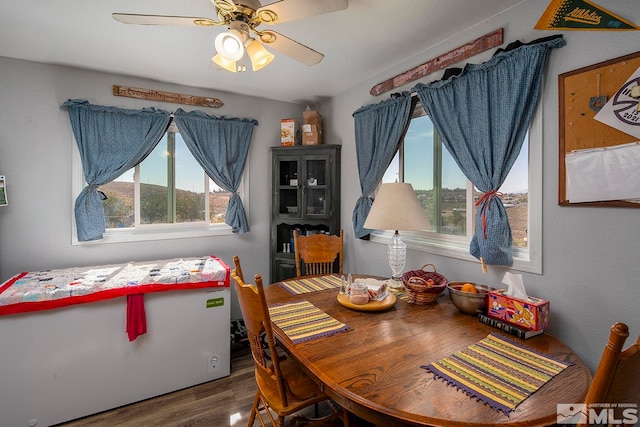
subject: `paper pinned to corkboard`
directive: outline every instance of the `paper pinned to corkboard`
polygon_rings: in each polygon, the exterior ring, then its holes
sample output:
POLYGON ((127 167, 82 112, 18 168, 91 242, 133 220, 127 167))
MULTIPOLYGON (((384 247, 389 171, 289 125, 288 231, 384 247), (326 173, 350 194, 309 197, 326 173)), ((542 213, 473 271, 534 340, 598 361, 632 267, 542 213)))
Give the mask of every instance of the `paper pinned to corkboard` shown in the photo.
POLYGON ((567 198, 572 203, 614 200, 628 200, 636 203, 640 202, 640 143, 635 142, 611 147, 598 148, 575 151, 567 155, 565 160, 567 172, 567 198))

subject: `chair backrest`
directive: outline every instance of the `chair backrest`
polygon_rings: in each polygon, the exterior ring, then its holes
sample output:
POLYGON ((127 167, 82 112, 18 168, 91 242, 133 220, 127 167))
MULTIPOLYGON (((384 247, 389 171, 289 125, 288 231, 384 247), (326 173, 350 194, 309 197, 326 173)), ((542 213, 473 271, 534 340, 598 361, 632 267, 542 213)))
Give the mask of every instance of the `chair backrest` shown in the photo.
POLYGON ((235 273, 244 283, 244 277, 240 263, 240 260, 238 256, 237 255, 233 257, 233 258, 235 269, 235 273))
MULTIPOLYGON (((601 403, 635 403, 640 402, 640 335, 637 341, 622 352, 622 348, 629 334, 629 330, 626 324, 619 322, 612 326, 609 337, 585 400, 586 404, 601 403)), ((617 419, 622 419, 620 414, 616 414, 617 419)), ((622 412, 623 408, 617 408, 622 412)))
POLYGON ((342 274, 343 270, 343 231, 341 228, 339 236, 324 234, 316 234, 308 236, 299 236, 297 230, 294 231, 294 245, 297 278, 302 276, 302 267, 304 263, 304 275, 316 275, 336 273, 342 274), (333 270, 337 260, 337 271, 333 270))
POLYGON ((264 292, 262 278, 259 274, 255 276, 255 285, 244 283, 239 258, 234 255, 234 263, 236 267, 231 273, 231 277, 234 279, 236 292, 243 316, 253 358, 256 365, 256 373, 268 384, 272 384, 271 388, 277 391, 284 406, 288 405, 285 385, 285 381, 280 370, 279 361, 277 354, 275 339, 273 334, 270 316, 264 292), (270 355, 267 354, 262 342, 261 337, 263 331, 265 336, 270 355))

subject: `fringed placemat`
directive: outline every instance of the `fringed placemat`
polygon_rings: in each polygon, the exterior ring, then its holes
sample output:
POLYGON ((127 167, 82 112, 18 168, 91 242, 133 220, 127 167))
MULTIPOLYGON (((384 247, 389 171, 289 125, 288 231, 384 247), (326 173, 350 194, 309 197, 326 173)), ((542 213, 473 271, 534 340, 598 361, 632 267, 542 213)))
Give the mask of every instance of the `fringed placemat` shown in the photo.
POLYGON ((397 289, 395 288, 388 288, 388 292, 395 294, 397 299, 403 301, 408 302, 409 298, 407 293, 405 292, 404 288, 397 289))
POLYGON ((291 340, 295 344, 317 338, 331 335, 349 329, 348 326, 338 321, 307 301, 300 301, 296 302, 270 306, 269 310, 272 322, 276 324, 291 340))
POLYGON ((310 277, 301 279, 289 280, 284 282, 280 282, 279 285, 294 295, 317 291, 320 291, 330 289, 339 289, 342 283, 341 278, 336 275, 326 275, 322 276, 310 277))
POLYGON ((573 364, 558 360, 498 335, 491 334, 480 341, 422 368, 433 373, 450 384, 507 415, 528 397, 534 393, 555 376, 573 364))

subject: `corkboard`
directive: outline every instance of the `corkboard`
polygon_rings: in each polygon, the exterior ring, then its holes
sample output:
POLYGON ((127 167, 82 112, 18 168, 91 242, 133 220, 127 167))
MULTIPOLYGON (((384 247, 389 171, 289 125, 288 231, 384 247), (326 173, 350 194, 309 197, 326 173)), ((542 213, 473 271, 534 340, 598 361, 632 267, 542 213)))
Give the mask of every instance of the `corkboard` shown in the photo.
POLYGON ((599 96, 606 96, 609 100, 626 81, 640 66, 640 51, 624 56, 568 72, 559 75, 559 205, 570 206, 640 207, 640 204, 621 200, 578 203, 570 203, 566 197, 566 182, 565 155, 573 150, 604 147, 622 144, 636 141, 636 138, 598 121, 594 119, 596 112, 589 107, 591 98, 599 96))

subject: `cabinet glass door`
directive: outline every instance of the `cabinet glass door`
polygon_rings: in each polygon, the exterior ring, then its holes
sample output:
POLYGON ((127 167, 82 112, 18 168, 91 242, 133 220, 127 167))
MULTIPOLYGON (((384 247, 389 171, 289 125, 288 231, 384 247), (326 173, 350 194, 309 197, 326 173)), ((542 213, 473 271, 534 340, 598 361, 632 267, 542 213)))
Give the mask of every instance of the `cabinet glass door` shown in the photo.
POLYGON ((283 159, 276 163, 278 170, 276 175, 278 180, 277 198, 276 202, 278 207, 278 213, 282 215, 294 217, 300 217, 301 213, 299 210, 299 191, 300 186, 299 177, 299 165, 297 160, 287 160, 283 159))
POLYGON ((306 188, 304 204, 304 215, 307 217, 325 217, 329 215, 330 204, 328 199, 330 186, 329 177, 328 161, 325 158, 305 159, 306 181, 306 188))

